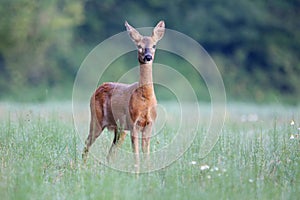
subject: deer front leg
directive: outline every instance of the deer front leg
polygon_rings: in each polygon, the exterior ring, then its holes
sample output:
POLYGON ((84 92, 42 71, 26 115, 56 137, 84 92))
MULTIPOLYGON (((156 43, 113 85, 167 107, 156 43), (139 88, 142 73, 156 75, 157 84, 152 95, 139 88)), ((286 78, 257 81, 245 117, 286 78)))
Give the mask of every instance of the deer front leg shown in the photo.
POLYGON ((138 173, 139 173, 140 162, 139 159, 139 154, 138 137, 138 131, 136 127, 136 124, 133 128, 133 130, 131 132, 131 139, 134 156, 135 162, 135 172, 138 173))
POLYGON ((143 130, 142 135, 142 149, 144 156, 145 161, 147 166, 149 167, 150 162, 149 164, 150 148, 150 140, 152 132, 152 122, 149 122, 143 130))

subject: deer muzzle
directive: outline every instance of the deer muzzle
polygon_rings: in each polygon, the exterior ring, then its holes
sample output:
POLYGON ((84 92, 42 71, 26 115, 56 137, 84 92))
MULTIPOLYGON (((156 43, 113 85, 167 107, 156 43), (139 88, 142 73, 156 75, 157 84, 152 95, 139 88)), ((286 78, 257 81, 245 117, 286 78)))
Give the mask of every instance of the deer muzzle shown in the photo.
POLYGON ((145 62, 150 62, 153 58, 153 57, 149 48, 145 48, 144 61, 145 62))

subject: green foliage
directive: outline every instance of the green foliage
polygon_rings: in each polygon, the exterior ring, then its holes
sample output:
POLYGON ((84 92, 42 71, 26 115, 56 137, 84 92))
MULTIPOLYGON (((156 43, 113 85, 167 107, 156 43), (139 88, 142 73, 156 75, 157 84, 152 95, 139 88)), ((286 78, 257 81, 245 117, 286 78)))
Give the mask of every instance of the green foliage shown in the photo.
MULTIPOLYGON (((216 62, 224 80, 229 99, 262 102, 268 101, 297 103, 300 96, 299 80, 300 68, 300 33, 298 15, 300 11, 300 2, 296 0, 285 1, 279 0, 270 2, 266 1, 226 0, 228 1, 210 0, 199 1, 191 0, 161 1, 157 0, 133 1, 123 0, 83 1, 79 0, 73 1, 63 0, 43 1, 21 0, 16 1, 2 0, 0 10, 1 14, 0 23, 0 99, 11 97, 18 101, 35 99, 35 96, 43 96, 44 91, 60 90, 69 96, 73 80, 82 61, 89 51, 106 38, 124 30, 124 21, 127 20, 136 27, 153 26, 158 20, 165 19, 167 28, 177 30, 188 35, 200 43, 208 52, 216 62), (33 90, 33 96, 28 98, 18 94, 21 87, 33 90), (35 90, 37 86, 43 90, 35 90)), ((203 96, 200 91, 198 95, 201 100, 208 100, 209 96, 203 96)), ((181 71, 186 76, 190 76, 190 71, 181 71)), ((114 74, 107 74, 107 79, 113 78, 114 74)), ((119 67, 126 66, 127 62, 120 63, 119 67)), ((205 88, 202 82, 200 88, 205 88)), ((50 97, 44 96, 45 101, 50 97)))
POLYGON ((42 86, 45 90, 49 87, 54 87, 65 82, 67 80, 72 80, 77 68, 72 56, 74 52, 71 52, 73 35, 73 29, 83 21, 83 9, 80 1, 53 1, 37 1, 25 0, 13 1, 5 0, 1 2, 1 15, 0 24, 2 28, 0 30, 1 39, 0 46, 0 54, 4 60, 1 70, 0 76, 2 81, 0 86, 1 92, 0 94, 2 98, 8 93, 18 98, 21 102, 26 95, 22 94, 24 88, 38 91, 42 86))

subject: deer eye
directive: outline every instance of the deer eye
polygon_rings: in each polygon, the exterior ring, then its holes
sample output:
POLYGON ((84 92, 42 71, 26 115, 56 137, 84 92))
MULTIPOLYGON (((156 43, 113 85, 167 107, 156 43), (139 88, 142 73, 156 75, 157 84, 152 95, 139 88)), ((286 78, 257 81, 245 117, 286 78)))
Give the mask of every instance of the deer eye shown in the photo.
POLYGON ((153 47, 155 50, 156 46, 157 45, 153 45, 152 49, 153 47))
POLYGON ((141 45, 138 45, 137 47, 139 52, 142 53, 143 49, 141 45))

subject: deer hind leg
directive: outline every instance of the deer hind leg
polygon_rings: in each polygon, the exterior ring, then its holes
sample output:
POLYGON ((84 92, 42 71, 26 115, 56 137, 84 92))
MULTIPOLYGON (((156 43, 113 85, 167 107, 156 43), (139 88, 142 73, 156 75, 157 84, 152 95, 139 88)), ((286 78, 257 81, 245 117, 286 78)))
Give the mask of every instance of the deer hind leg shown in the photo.
POLYGON ((115 156, 116 158, 118 147, 119 149, 122 145, 124 141, 126 136, 126 132, 124 131, 118 131, 117 128, 115 128, 114 133, 114 139, 109 151, 109 153, 107 157, 107 159, 109 162, 115 159, 115 156))
POLYGON ((85 142, 85 146, 82 155, 83 161, 86 162, 87 157, 89 150, 89 149, 91 146, 99 136, 103 130, 103 129, 97 119, 94 115, 92 115, 90 125, 90 129, 89 134, 85 142))

